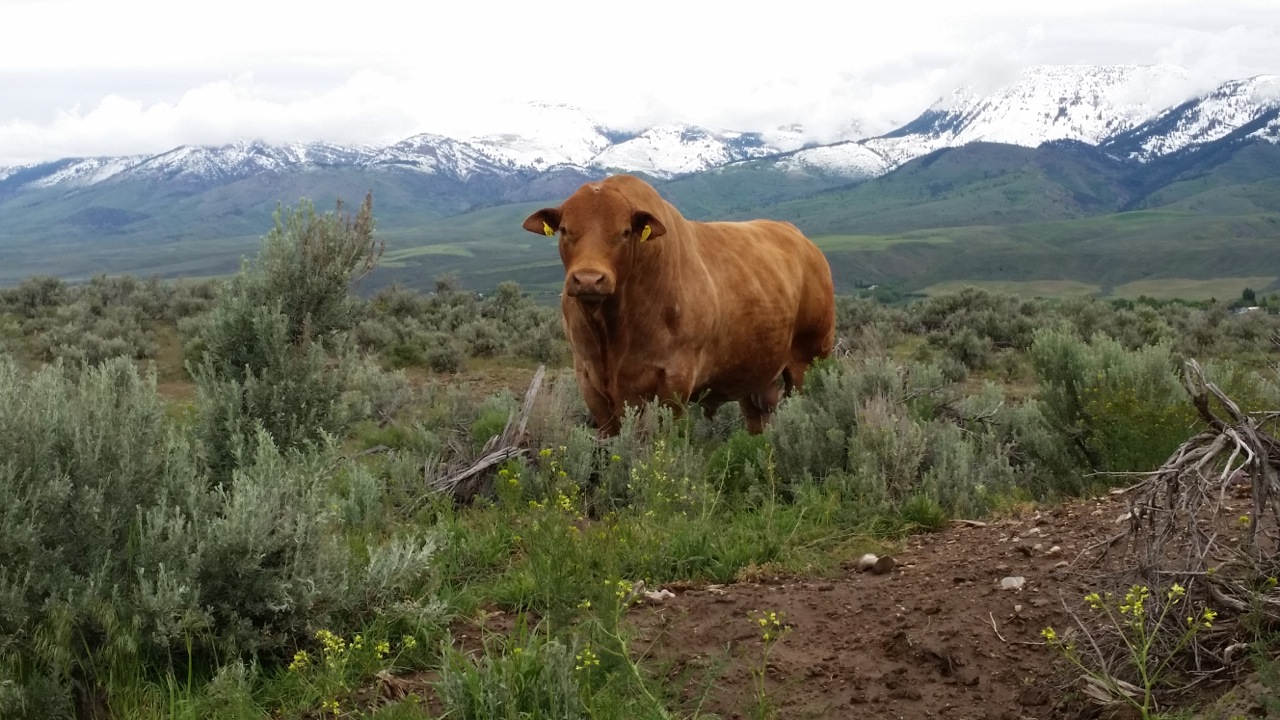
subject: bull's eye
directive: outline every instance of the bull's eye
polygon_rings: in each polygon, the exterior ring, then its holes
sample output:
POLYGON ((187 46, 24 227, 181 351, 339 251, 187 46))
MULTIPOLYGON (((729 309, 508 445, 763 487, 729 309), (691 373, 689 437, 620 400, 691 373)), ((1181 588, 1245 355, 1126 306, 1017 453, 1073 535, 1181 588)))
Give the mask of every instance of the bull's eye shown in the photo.
POLYGON ((631 235, 631 228, 624 228, 621 233, 621 239, 625 241, 629 239, 631 235))

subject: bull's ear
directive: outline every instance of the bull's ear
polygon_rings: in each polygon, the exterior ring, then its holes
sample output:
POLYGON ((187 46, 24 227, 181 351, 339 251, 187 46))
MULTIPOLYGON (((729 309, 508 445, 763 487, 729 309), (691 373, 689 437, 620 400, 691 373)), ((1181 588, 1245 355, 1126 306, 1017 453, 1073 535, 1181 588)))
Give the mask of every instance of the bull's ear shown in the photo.
POLYGON ((638 234, 640 243, 648 240, 662 236, 666 233, 666 228, 658 219, 651 214, 645 211, 634 211, 632 221, 632 230, 633 234, 638 234))
POLYGON ((558 231, 561 218, 560 210, 556 208, 544 208, 530 215, 523 223, 523 228, 531 232, 548 236, 553 236, 558 231))

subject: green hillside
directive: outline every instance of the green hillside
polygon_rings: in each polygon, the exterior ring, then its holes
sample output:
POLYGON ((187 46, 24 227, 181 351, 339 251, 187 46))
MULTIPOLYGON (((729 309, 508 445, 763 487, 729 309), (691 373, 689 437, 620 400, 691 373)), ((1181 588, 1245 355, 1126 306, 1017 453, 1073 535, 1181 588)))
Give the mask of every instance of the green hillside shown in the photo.
MULTIPOLYGON (((1280 146, 1247 138, 1233 138, 1194 152, 1181 153, 1146 165, 1123 162, 1081 142, 1050 143, 1035 149, 989 143, 939 150, 874 180, 858 183, 839 177, 783 171, 771 160, 758 160, 659 183, 658 190, 692 219, 772 218, 793 221, 827 252, 841 291, 875 282, 914 291, 964 281, 1107 293, 1121 286, 1178 279, 1183 287, 1217 278, 1280 278, 1280 146)), ((6 195, 0 202, 7 223, 0 241, 0 285, 37 273, 81 280, 99 272, 170 276, 231 273, 269 228, 275 204, 309 196, 324 211, 339 196, 352 206, 372 189, 379 233, 389 249, 370 287, 394 283, 429 289, 439 274, 457 272, 464 285, 483 291, 509 278, 549 297, 557 293, 563 273, 554 241, 522 231, 520 223, 532 210, 561 201, 582 179, 568 174, 493 182, 448 180, 410 170, 326 168, 292 175, 261 176, 212 188, 135 182, 105 183, 72 192, 47 190, 6 195), (499 198, 530 198, 529 202, 505 203, 499 198)))

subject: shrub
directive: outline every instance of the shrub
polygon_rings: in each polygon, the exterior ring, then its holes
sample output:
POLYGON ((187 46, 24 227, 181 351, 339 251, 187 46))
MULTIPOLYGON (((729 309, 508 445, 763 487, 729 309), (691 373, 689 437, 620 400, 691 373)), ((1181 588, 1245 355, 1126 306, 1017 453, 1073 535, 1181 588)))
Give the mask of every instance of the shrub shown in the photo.
POLYGON ((239 656, 281 657, 303 636, 332 617, 354 617, 375 611, 430 614, 435 609, 414 601, 429 575, 433 541, 414 537, 363 543, 369 550, 355 554, 332 507, 340 504, 327 489, 340 464, 333 446, 314 454, 282 453, 264 433, 229 483, 212 486, 198 468, 193 447, 171 427, 151 377, 143 378, 127 360, 112 360, 69 379, 56 366, 27 377, 8 359, 0 356, 0 482, 0 669, 12 683, 0 701, 4 717, 67 717, 100 713, 126 678, 206 668, 239 656))
POLYGON ((452 337, 443 333, 436 333, 427 342, 427 346, 423 355, 426 365, 434 372, 452 374, 460 372, 464 369, 466 355, 459 343, 452 337))
POLYGON ((202 364, 191 370, 197 386, 198 418, 196 432, 202 446, 206 463, 215 478, 226 479, 242 458, 252 456, 259 430, 264 430, 283 451, 318 443, 327 435, 338 433, 348 420, 341 411, 342 379, 318 346, 294 347, 289 341, 289 322, 276 306, 262 306, 234 291, 220 301, 204 337, 206 348, 202 364))
POLYGON ((243 458, 251 457, 260 430, 264 430, 281 450, 291 450, 320 442, 325 435, 340 432, 349 420, 340 401, 345 385, 342 356, 351 351, 346 335, 356 321, 356 305, 347 289, 356 276, 372 270, 382 250, 373 239, 372 196, 367 197, 354 218, 342 216, 340 200, 336 212, 317 216, 310 202, 302 199, 297 210, 275 211, 275 228, 264 238, 259 255, 222 289, 217 306, 201 328, 198 364, 188 369, 196 380, 199 412, 197 432, 214 478, 226 479, 243 458), (325 349, 338 356, 331 360, 325 349))
POLYGON ((503 652, 490 641, 480 658, 474 659, 454 648, 450 641, 441 645, 444 662, 436 688, 447 716, 468 720, 496 720, 526 718, 574 718, 591 716, 580 681, 585 669, 582 651, 534 630, 532 634, 523 631, 515 639, 516 646, 503 652))
POLYGON ((345 373, 346 390, 344 394, 345 416, 349 421, 372 419, 380 425, 387 424, 413 400, 413 391, 405 374, 399 370, 390 372, 383 370, 377 362, 368 357, 362 357, 351 362, 345 373))
POLYGON ((892 404, 904 406, 912 418, 924 419, 933 417, 941 403, 945 403, 949 385, 937 367, 915 363, 900 366, 885 358, 872 358, 830 360, 815 364, 806 378, 805 392, 782 403, 766 433, 774 450, 778 474, 787 482, 821 478, 832 472, 851 470, 849 443, 855 432, 866 401, 879 396, 892 404))
POLYGON ((1030 353, 1040 384, 1038 396, 1045 418, 1078 457, 1078 464, 1096 471, 1147 471, 1157 468, 1180 443, 1194 432, 1195 416, 1175 374, 1170 347, 1164 344, 1127 351, 1118 341, 1099 333, 1088 344, 1059 329, 1037 331, 1030 353))
POLYGON ((765 434, 753 435, 740 427, 713 451, 707 462, 706 469, 706 478, 716 484, 722 492, 729 496, 742 495, 765 480, 766 471, 771 465, 772 449, 765 434))

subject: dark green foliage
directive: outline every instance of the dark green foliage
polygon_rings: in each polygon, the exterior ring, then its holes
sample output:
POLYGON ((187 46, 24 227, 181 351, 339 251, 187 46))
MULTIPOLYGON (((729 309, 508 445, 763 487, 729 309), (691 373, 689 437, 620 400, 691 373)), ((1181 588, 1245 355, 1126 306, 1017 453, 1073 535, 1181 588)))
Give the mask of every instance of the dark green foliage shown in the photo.
POLYGON ((3 296, 5 305, 21 317, 28 319, 36 317, 46 309, 64 304, 68 289, 62 280, 48 276, 33 276, 24 279, 14 288, 4 291, 3 296))
POLYGON ((931 342, 947 348, 950 354, 971 368, 981 367, 991 348, 1007 348, 1024 349, 1030 345, 1032 333, 1042 320, 1042 304, 1021 299, 1013 295, 988 291, 976 288, 965 288, 956 292, 937 295, 908 306, 908 315, 918 328, 929 336, 931 342))
POLYGON ((1061 330, 1049 329, 1037 332, 1030 352, 1040 385, 1038 393, 1046 420, 1064 440, 1080 465, 1096 471, 1147 471, 1156 469, 1183 440, 1195 433, 1195 414, 1181 388, 1168 345, 1146 346, 1137 350, 1127 350, 1111 337, 1099 334, 1087 343, 1061 330))
POLYGON ((431 333, 425 338, 426 348, 423 354, 425 365, 436 373, 454 374, 462 371, 465 364, 466 355, 461 344, 452 337, 443 333, 431 333))
POLYGON ((297 208, 278 208, 274 215, 275 227, 263 240, 256 267, 250 269, 239 289, 249 300, 265 305, 276 305, 287 321, 287 337, 290 345, 303 346, 313 341, 324 343, 337 334, 348 330, 357 322, 358 302, 348 293, 351 283, 374 270, 384 248, 374 237, 372 198, 369 194, 354 217, 343 215, 341 199, 334 212, 318 215, 309 199, 300 200, 297 208))
POLYGON ((740 428, 714 450, 707 460, 706 477, 717 485, 721 491, 730 496, 740 495, 764 482, 771 462, 772 449, 766 435, 750 435, 744 428, 740 428))

